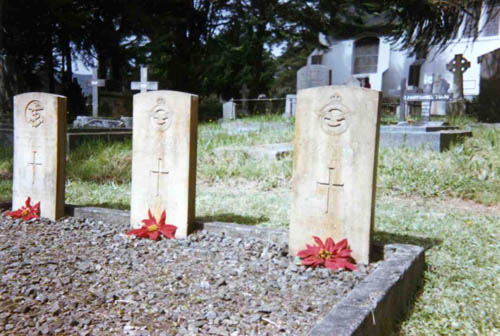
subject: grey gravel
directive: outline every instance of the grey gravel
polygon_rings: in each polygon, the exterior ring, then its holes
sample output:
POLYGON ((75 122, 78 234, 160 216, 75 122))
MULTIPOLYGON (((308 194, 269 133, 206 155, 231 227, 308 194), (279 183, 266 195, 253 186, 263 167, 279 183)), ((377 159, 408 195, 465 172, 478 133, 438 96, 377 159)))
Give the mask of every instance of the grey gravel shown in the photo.
POLYGON ((65 218, 55 223, 45 219, 23 222, 0 215, 0 334, 5 335, 264 335, 303 335, 358 283, 375 268, 377 264, 363 265, 355 272, 311 269, 296 265, 293 258, 288 256, 286 244, 263 241, 255 237, 233 239, 222 234, 200 231, 185 239, 153 241, 127 238, 128 223, 116 225, 85 219, 65 218))

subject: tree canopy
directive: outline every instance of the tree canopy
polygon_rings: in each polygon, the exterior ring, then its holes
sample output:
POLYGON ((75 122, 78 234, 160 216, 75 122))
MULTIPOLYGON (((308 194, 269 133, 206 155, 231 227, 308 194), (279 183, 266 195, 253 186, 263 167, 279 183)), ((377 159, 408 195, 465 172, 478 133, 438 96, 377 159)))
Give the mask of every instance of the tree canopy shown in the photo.
POLYGON ((160 87, 191 92, 205 96, 213 95, 223 98, 237 97, 243 84, 247 84, 252 94, 294 92, 295 73, 313 49, 321 47, 318 42, 319 33, 340 35, 358 32, 379 30, 401 41, 404 48, 419 54, 425 54, 429 47, 444 45, 461 34, 463 28, 468 35, 478 37, 481 12, 485 7, 491 17, 499 14, 494 11, 496 0, 216 0, 105 0, 0 0, 0 69, 4 69, 5 92, 12 94, 45 88, 53 92, 70 90, 72 83, 72 63, 77 55, 88 65, 99 65, 99 77, 107 79, 112 90, 128 91, 130 80, 138 77, 139 65, 148 65, 152 79, 160 80, 160 87), (281 57, 274 56, 272 51, 281 49, 281 57))

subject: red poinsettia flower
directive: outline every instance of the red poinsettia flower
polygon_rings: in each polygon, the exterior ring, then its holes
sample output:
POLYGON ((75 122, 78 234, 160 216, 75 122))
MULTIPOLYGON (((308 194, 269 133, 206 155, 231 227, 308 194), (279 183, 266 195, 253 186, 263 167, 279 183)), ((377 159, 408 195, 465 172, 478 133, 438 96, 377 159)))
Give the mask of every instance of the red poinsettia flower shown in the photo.
POLYGON ((29 196, 25 202, 25 206, 23 206, 17 210, 5 213, 12 218, 21 218, 25 221, 27 221, 33 219, 39 218, 40 214, 40 202, 36 203, 35 205, 31 206, 31 199, 29 196))
POLYGON ((352 251, 348 247, 347 239, 344 239, 335 244, 332 238, 327 238, 325 245, 319 237, 313 236, 313 237, 317 245, 312 245, 306 244, 306 249, 298 252, 298 256, 302 259, 302 265, 314 267, 323 266, 334 270, 339 269, 344 269, 355 270, 356 266, 350 261, 354 261, 351 256, 352 251))
POLYGON ((169 224, 165 224, 166 217, 166 213, 164 210, 158 223, 156 219, 152 214, 150 210, 148 210, 148 214, 149 218, 142 221, 144 224, 141 228, 135 229, 128 232, 127 231, 127 235, 134 235, 140 238, 148 238, 153 240, 157 240, 161 234, 170 239, 174 238, 177 227, 169 224))

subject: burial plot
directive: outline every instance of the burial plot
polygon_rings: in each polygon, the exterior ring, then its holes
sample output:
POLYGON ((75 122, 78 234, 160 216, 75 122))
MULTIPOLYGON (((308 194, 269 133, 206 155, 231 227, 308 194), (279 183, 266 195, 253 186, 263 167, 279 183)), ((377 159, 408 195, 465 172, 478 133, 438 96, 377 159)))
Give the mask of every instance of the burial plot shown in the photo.
POLYGON ((132 174, 131 215, 131 225, 135 228, 142 226, 141 221, 148 217, 148 208, 158 220, 165 209, 167 223, 177 226, 176 238, 181 238, 186 236, 192 229, 195 211, 195 191, 198 97, 190 94, 172 91, 152 91, 134 95, 133 108, 133 151, 132 174))
POLYGON ((293 196, 289 240, 290 252, 294 254, 313 242, 313 235, 324 239, 331 236, 336 242, 347 237, 356 261, 365 263, 369 262, 369 250, 374 218, 376 171, 381 94, 377 91, 367 89, 342 86, 331 86, 301 90, 298 94, 294 147, 293 180, 293 196))
POLYGON ((44 93, 27 93, 14 96, 14 144, 13 197, 12 206, 14 210, 23 206, 27 198, 31 197, 31 204, 40 203, 41 216, 54 220, 64 215, 65 169, 66 114, 67 97, 44 93))

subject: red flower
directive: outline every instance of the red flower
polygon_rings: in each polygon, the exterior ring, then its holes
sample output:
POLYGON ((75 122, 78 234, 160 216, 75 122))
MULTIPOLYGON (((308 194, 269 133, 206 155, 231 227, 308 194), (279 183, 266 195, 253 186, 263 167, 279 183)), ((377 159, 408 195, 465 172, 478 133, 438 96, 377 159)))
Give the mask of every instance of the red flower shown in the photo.
POLYGON ((339 269, 344 269, 355 270, 356 266, 350 261, 354 261, 351 256, 352 251, 348 247, 347 239, 344 239, 335 244, 332 238, 327 238, 325 245, 319 237, 313 236, 314 239, 317 245, 311 246, 313 245, 306 244, 306 249, 298 252, 298 256, 302 259, 302 265, 316 267, 321 265, 334 270, 339 269))
POLYGON ((155 217, 152 214, 150 210, 148 210, 148 214, 149 218, 142 221, 144 224, 141 228, 135 229, 128 232, 127 231, 127 235, 134 235, 140 238, 148 238, 153 240, 157 240, 161 234, 170 239, 174 238, 177 227, 169 224, 165 224, 166 217, 166 213, 167 212, 163 211, 159 222, 157 222, 155 217))
POLYGON ((17 210, 5 213, 12 218, 21 218, 25 221, 27 221, 33 219, 39 218, 40 214, 40 202, 39 202, 32 206, 30 205, 31 200, 29 196, 25 202, 25 206, 23 206, 17 210))

